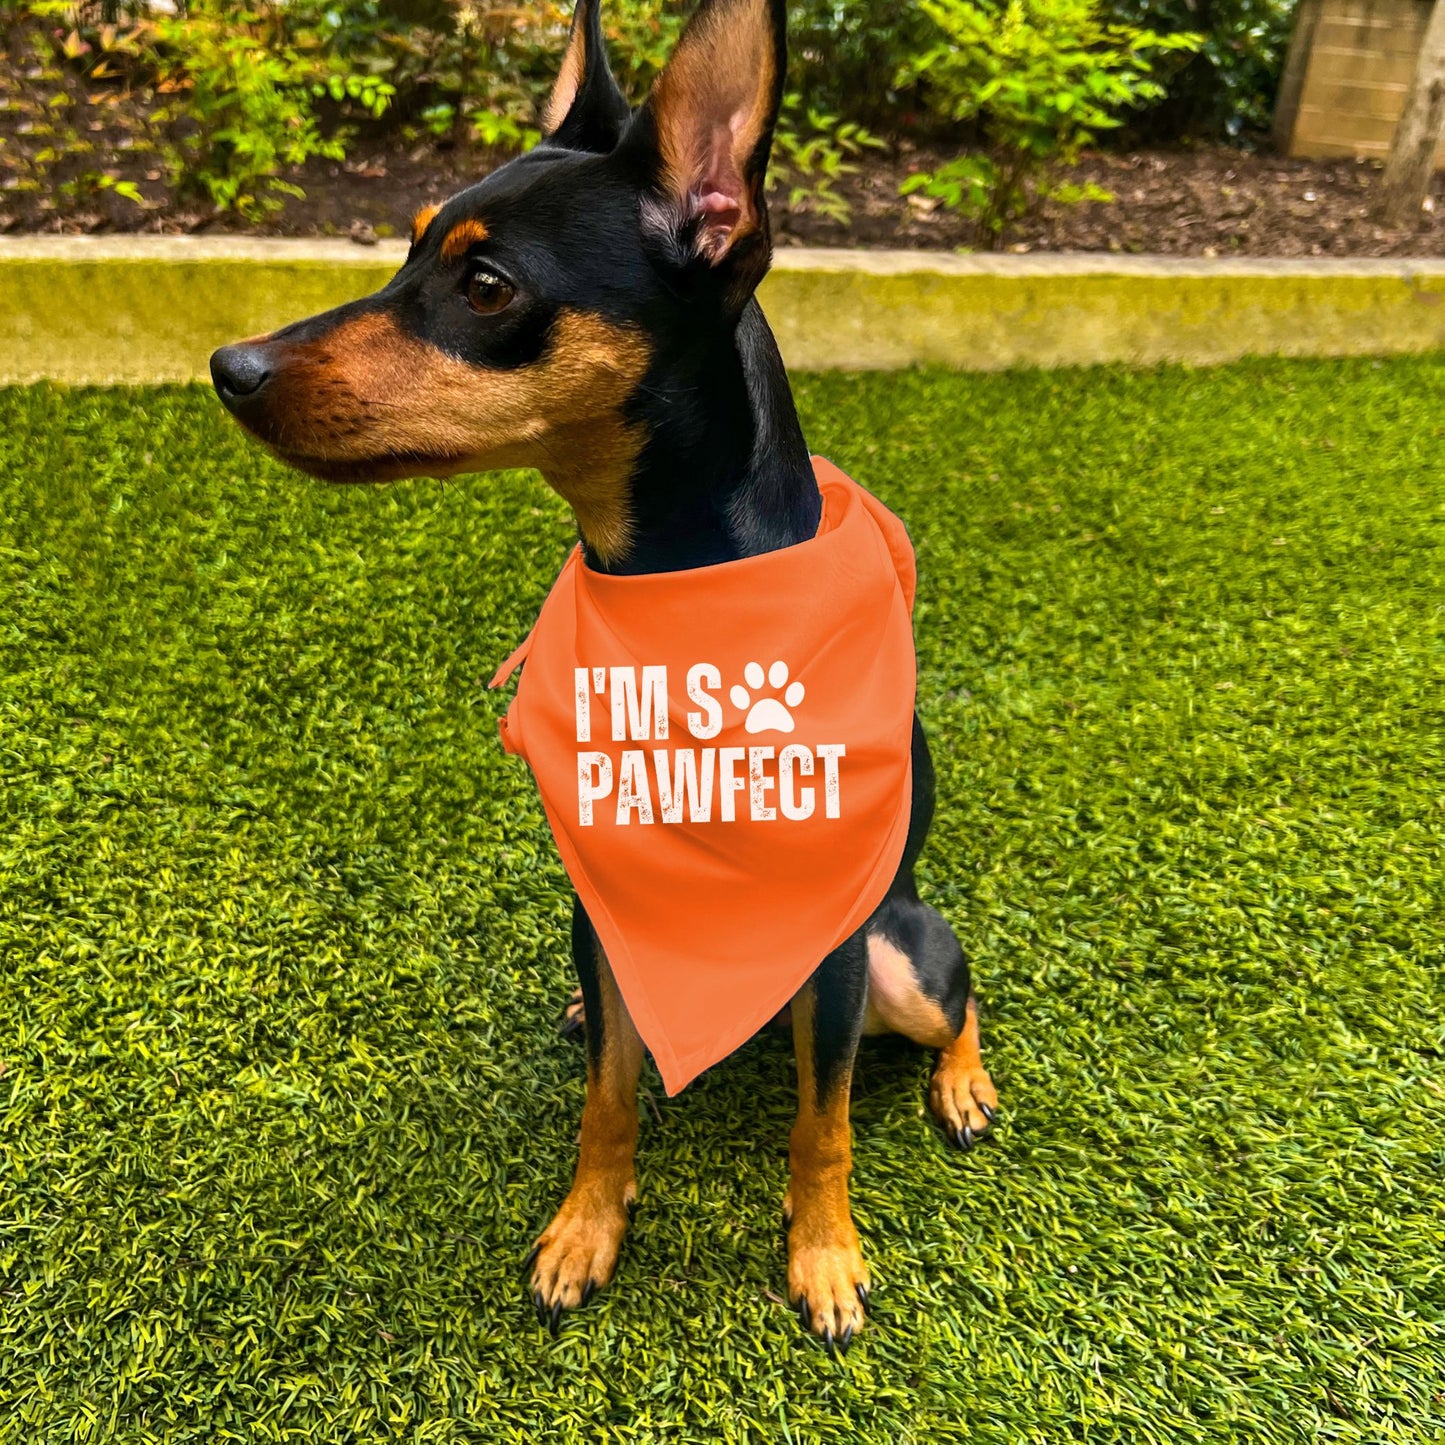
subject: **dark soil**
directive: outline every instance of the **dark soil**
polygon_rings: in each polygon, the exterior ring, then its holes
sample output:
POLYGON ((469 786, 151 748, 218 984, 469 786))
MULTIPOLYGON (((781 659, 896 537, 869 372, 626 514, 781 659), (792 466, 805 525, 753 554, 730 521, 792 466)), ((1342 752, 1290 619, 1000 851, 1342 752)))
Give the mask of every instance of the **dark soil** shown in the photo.
MULTIPOLYGON (((1046 204, 1034 215, 1011 227, 1002 238, 1002 250, 1147 253, 1201 256, 1445 256, 1445 186, 1438 182, 1435 203, 1413 231, 1384 229, 1370 215, 1379 167, 1350 161, 1310 162, 1216 146, 1087 155, 1071 174, 1077 181, 1091 180, 1115 194, 1114 203, 1046 204)), ((352 236, 362 241, 405 233, 413 212, 479 178, 501 159, 494 154, 395 142, 369 146, 344 163, 313 161, 290 177, 307 193, 257 225, 169 195, 157 176, 148 179, 144 163, 114 167, 121 179, 133 178, 146 198, 144 207, 105 191, 76 199, 45 191, 0 190, 0 232, 234 232, 294 236, 352 236)), ((839 187, 853 207, 848 227, 775 196, 771 206, 778 245, 983 249, 973 226, 923 196, 899 197, 898 184, 913 170, 924 169, 936 158, 918 153, 871 158, 839 187)), ((5 162, 0 157, 0 188, 5 184, 5 162)))
MULTIPOLYGON (((8 64, 0 54, 0 232, 238 232, 298 236, 352 236, 362 242, 406 232, 412 213, 485 174, 502 156, 394 134, 355 141, 346 163, 314 160, 287 177, 306 192, 263 221, 254 223, 168 191, 155 149, 158 136, 147 108, 155 99, 140 91, 87 90, 78 80, 47 74, 44 86, 12 49, 8 64), (80 150, 46 171, 38 162, 59 122, 80 150), (140 203, 102 187, 101 178, 135 184, 140 203), (66 92, 63 107, 43 101, 58 90, 66 92)), ((1445 177, 1437 179, 1437 200, 1412 230, 1386 230, 1370 218, 1379 167, 1350 161, 1306 162, 1219 146, 1088 154, 1073 171, 1070 179, 1095 182, 1117 196, 1113 204, 1047 205, 1000 237, 1002 250, 1105 251, 1185 255, 1366 256, 1445 256, 1445 177)), ((838 187, 853 209, 847 227, 804 206, 789 206, 781 186, 771 202, 779 245, 983 249, 984 243, 970 224, 923 196, 899 197, 899 185, 909 174, 936 165, 945 155, 905 145, 891 152, 872 152, 838 187)))
MULTIPOLYGON (((1145 253, 1190 256, 1445 256, 1445 175, 1437 177, 1435 196, 1414 230, 1391 230, 1378 225, 1370 216, 1382 169, 1366 162, 1294 160, 1217 145, 1176 149, 1088 153, 1067 177, 1077 183, 1093 182, 1116 196, 1112 203, 1044 204, 1036 213, 1011 227, 1002 238, 1002 250, 1145 253)), ((912 169, 926 169, 931 158, 914 155, 878 165, 851 179, 854 213, 851 234, 829 241, 816 217, 787 217, 787 225, 808 243, 927 247, 978 246, 978 239, 963 221, 916 195, 900 200, 897 186, 912 169)))

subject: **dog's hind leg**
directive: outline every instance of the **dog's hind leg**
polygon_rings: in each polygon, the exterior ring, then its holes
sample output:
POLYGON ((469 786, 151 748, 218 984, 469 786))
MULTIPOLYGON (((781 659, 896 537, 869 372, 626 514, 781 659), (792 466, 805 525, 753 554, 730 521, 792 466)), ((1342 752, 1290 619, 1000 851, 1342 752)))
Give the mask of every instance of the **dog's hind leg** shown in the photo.
POLYGON ((993 1124, 998 1109, 998 1095, 981 1057, 977 1001, 971 996, 967 1001, 963 1025, 950 1043, 942 1049, 930 1084, 929 1102, 932 1112, 949 1139, 960 1148, 969 1149, 993 1124))
POLYGON ((948 1138, 965 1150, 990 1128, 997 1109, 997 1094, 980 1056, 977 1003, 973 996, 969 966, 957 938, 942 916, 919 898, 913 871, 932 823, 935 805, 935 774, 924 730, 915 714, 912 741, 912 791, 910 825, 902 862, 886 898, 867 923, 868 991, 864 1033, 896 1032, 940 1052, 929 1092, 929 1106, 948 1138))
POLYGON ((788 1294, 806 1327, 820 1337, 828 1349, 846 1350, 863 1322, 869 1282, 849 1204, 848 1180, 851 1169, 849 1101, 853 1063, 864 1017, 867 963, 861 930, 829 955, 808 985, 793 998, 791 1011, 798 1076, 799 1110, 790 1141, 790 1184, 783 1208, 788 1225, 788 1294))
POLYGON ((558 1214, 537 1241, 529 1258, 532 1296, 540 1318, 555 1334, 563 1311, 585 1303, 594 1290, 611 1281, 636 1194, 634 1158, 638 1129, 636 1094, 644 1047, 620 994, 610 968, 580 901, 574 901, 572 944, 586 1006, 588 1069, 579 1154, 573 1185, 558 1214))
POLYGON ((966 1150, 991 1127, 998 1105, 998 1095, 981 1058, 977 1003, 972 994, 969 968, 957 939, 942 916, 911 893, 911 878, 904 878, 870 920, 867 929, 869 987, 864 1033, 896 1032, 940 1052, 929 1091, 929 1106, 948 1139, 966 1150))

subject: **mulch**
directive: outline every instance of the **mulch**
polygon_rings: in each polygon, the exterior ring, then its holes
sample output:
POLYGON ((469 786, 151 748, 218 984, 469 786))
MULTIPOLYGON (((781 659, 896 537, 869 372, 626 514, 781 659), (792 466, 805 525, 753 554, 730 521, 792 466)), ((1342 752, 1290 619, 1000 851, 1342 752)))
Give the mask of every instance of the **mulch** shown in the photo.
MULTIPOLYGON (((1445 177, 1414 229, 1392 230, 1379 225, 1370 213, 1381 170, 1369 162, 1296 160, 1220 146, 1085 154, 1068 179, 1101 185, 1117 198, 1111 203, 1047 204, 1003 235, 1001 250, 1018 252, 1112 252, 1190 256, 1445 256, 1445 177)), ((72 200, 54 193, 5 190, 5 162, 0 158, 0 232, 58 233, 237 233, 306 237, 350 235, 362 242, 404 233, 414 211, 484 176, 502 158, 492 152, 393 142, 374 144, 344 162, 314 161, 287 176, 306 191, 260 224, 169 195, 159 177, 147 178, 144 161, 112 168, 136 182, 145 200, 142 206, 108 192, 72 200)), ((775 196, 770 206, 778 245, 983 249, 972 225, 923 196, 899 197, 900 181, 941 158, 912 148, 869 159, 838 186, 853 208, 848 227, 775 196)))
MULTIPOLYGON (((1002 250, 1049 252, 1112 252, 1190 256, 1445 256, 1445 173, 1436 178, 1435 194, 1414 229, 1392 230, 1377 224, 1371 213, 1381 174, 1379 165, 1348 160, 1310 161, 1217 145, 1088 154, 1066 176, 1069 181, 1099 185, 1116 197, 1112 203, 1047 204, 1002 236, 1002 250)), ((977 246, 978 239, 962 221, 918 195, 900 200, 897 187, 910 171, 926 167, 932 156, 901 155, 850 179, 855 212, 851 237, 829 242, 815 217, 788 218, 787 225, 808 243, 927 247, 977 246)))
MULTIPOLYGON (((76 78, 65 77, 64 120, 91 149, 53 169, 38 186, 33 161, 50 143, 49 129, 59 114, 42 102, 34 71, 0 49, 0 233, 245 233, 290 236, 351 236, 361 242, 405 233, 414 211, 475 181, 506 157, 495 152, 406 137, 393 129, 355 142, 346 163, 317 159, 285 175, 305 192, 258 224, 170 192, 154 148, 156 132, 140 92, 89 91, 76 78), (140 202, 94 185, 99 175, 135 186, 140 202)), ((1065 179, 1093 183, 1115 195, 1113 203, 1046 204, 999 238, 1004 251, 1145 253, 1187 256, 1445 256, 1445 172, 1437 179, 1435 196, 1412 229, 1384 229, 1370 215, 1381 168, 1368 162, 1288 160, 1260 150, 1198 144, 1187 148, 1089 152, 1065 179)), ((902 181, 947 159, 949 154, 904 142, 885 151, 866 152, 857 170, 841 178, 837 188, 852 206, 849 225, 788 201, 781 186, 770 202, 779 245, 983 249, 973 226, 925 196, 899 196, 902 181)))

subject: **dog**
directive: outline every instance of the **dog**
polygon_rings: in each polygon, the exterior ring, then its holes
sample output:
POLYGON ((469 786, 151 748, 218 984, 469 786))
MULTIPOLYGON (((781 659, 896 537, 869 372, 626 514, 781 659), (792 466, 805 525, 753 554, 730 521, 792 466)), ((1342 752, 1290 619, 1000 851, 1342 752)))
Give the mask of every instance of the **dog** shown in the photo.
MULTIPOLYGON (((210 368, 220 401, 244 427, 290 466, 325 481, 355 483, 534 467, 573 509, 586 565, 619 576, 673 572, 748 558, 811 539, 820 523, 820 495, 780 354, 754 294, 772 259, 764 183, 786 68, 784 0, 702 0, 644 103, 633 112, 608 69, 596 0, 579 0, 537 147, 415 219, 406 262, 378 293, 214 353, 210 368)), ((980 1056, 978 1011, 963 950, 946 921, 918 896, 913 871, 934 815, 934 770, 916 712, 912 729, 911 812, 901 866, 868 923, 828 954, 790 1005, 800 1102, 790 1141, 787 1290, 803 1324, 831 1352, 846 1351, 864 1321, 870 1282, 849 1205, 851 1072, 860 1036, 893 1031, 938 1052, 928 1102, 949 1141, 967 1150, 992 1127, 999 1100, 980 1056)), ((611 1281, 635 1199, 636 1089, 645 1050, 584 907, 574 899, 571 939, 585 1013, 587 1080, 575 1183, 524 1263, 538 1317, 556 1333, 561 1317, 611 1281)))

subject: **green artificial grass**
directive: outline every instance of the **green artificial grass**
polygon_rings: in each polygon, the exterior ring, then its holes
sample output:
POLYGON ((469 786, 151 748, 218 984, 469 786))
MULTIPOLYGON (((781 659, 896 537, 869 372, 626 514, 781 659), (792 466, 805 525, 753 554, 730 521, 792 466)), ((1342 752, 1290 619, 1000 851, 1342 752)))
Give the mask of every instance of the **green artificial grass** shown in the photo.
POLYGON ((554 1033, 568 982, 566 890, 525 768, 501 753, 486 677, 524 632, 569 544, 564 508, 526 474, 345 491, 302 480, 260 454, 202 390, 0 393, 0 1398, 0 1442, 742 1441, 1419 1443, 1445 1440, 1445 817, 1442 806, 1445 357, 1176 370, 800 377, 809 439, 903 514, 918 546, 920 693, 943 798, 923 881, 972 954, 1003 1117, 999 1136, 967 1157, 946 1148, 922 1110, 928 1058, 895 1040, 865 1043, 855 1086, 855 1210, 876 1285, 870 1326, 844 1363, 830 1362, 784 1309, 780 1209, 794 1091, 787 1039, 761 1037, 672 1101, 644 1074, 640 1211, 615 1284, 551 1340, 529 1311, 517 1265, 567 1190, 583 1087, 583 1052, 554 1033))

